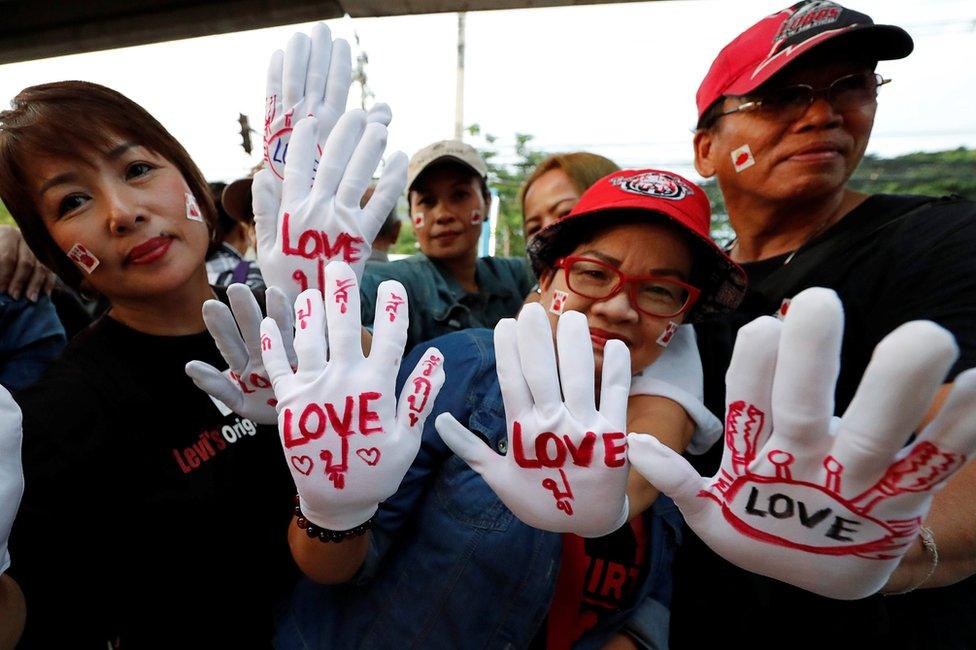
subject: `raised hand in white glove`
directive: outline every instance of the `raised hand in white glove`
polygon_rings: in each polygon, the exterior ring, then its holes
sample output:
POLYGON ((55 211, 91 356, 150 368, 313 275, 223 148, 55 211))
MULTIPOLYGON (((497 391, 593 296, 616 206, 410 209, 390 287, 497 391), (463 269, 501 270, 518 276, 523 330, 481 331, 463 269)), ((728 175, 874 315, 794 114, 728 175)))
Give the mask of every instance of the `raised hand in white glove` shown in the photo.
POLYGON ((524 306, 517 320, 505 319, 496 324, 494 337, 497 371, 508 424, 508 453, 501 457, 448 413, 439 414, 434 424, 446 444, 482 476, 507 507, 524 523, 543 530, 574 533, 586 537, 598 537, 618 529, 626 520, 628 511, 626 441, 625 426, 630 373, 630 356, 625 344, 616 340, 608 341, 604 353, 599 411, 596 406, 592 347, 586 317, 572 310, 561 314, 557 327, 558 371, 549 319, 541 305, 535 303, 524 306))
POLYGON ((740 329, 727 376, 726 449, 719 472, 712 478, 701 478, 683 458, 649 436, 630 436, 629 460, 648 481, 676 501, 690 528, 717 553, 741 567, 835 599, 858 599, 879 591, 915 539, 936 488, 959 468, 976 447, 976 370, 960 374, 946 404, 910 447, 902 447, 922 420, 958 351, 950 334, 930 321, 914 321, 901 326, 879 343, 852 402, 841 420, 833 417, 834 389, 838 374, 843 324, 842 308, 834 291, 816 288, 797 294, 784 321, 764 316, 740 329))
MULTIPOLYGON (((328 136, 345 109, 352 80, 350 47, 344 39, 333 39, 326 23, 319 23, 313 27, 311 37, 299 32, 291 37, 284 52, 278 50, 273 53, 269 63, 266 91, 266 111, 264 129, 264 156, 266 166, 278 180, 283 179, 288 147, 294 125, 304 117, 315 116, 318 120, 318 131, 316 141, 319 146, 318 156, 328 136)), ((393 116, 387 104, 377 104, 369 111, 369 121, 376 121, 388 126, 393 116)))
POLYGON ((0 575, 10 567, 10 557, 7 547, 9 537, 24 489, 24 480, 21 461, 22 417, 20 409, 8 391, 0 385, 0 575))
POLYGON ((326 269, 327 290, 324 311, 322 297, 316 289, 303 292, 295 303, 296 324, 295 345, 299 367, 294 373, 287 358, 276 323, 269 317, 262 322, 262 353, 278 399, 278 424, 285 455, 294 479, 305 516, 316 525, 333 530, 349 530, 373 517, 379 503, 394 493, 419 450, 424 423, 444 380, 443 359, 437 348, 429 348, 405 384, 398 404, 395 395, 395 382, 407 335, 408 309, 404 287, 394 280, 379 285, 371 351, 367 359, 362 354, 358 281, 352 269, 342 262, 331 262, 326 269), (328 323, 328 342, 324 333, 325 319, 328 323))
POLYGON ((696 425, 687 451, 692 454, 704 454, 722 435, 722 423, 703 404, 703 372, 693 325, 682 325, 677 328, 661 356, 650 365, 633 376, 629 395, 653 395, 665 397, 679 404, 696 425))
MULTIPOLYGON (((276 399, 262 359, 260 333, 262 316, 256 300, 247 285, 236 283, 229 286, 227 290, 230 308, 218 300, 207 300, 203 307, 203 319, 229 369, 222 372, 202 361, 190 361, 184 370, 199 388, 234 412, 259 424, 272 425, 277 423, 276 399)), ((293 366, 297 364, 292 342, 292 306, 280 290, 272 287, 266 291, 266 307, 269 316, 277 323, 289 363, 293 366)))
POLYGON ((258 252, 262 273, 269 286, 279 287, 292 302, 305 289, 323 290, 325 279, 325 266, 333 259, 348 263, 360 278, 371 249, 371 243, 406 186, 407 157, 399 151, 391 156, 369 202, 361 209, 360 202, 386 147, 387 129, 383 124, 368 121, 362 110, 351 110, 341 117, 329 137, 323 159, 316 164, 316 118, 305 118, 295 127, 282 185, 266 168, 255 176, 252 189, 258 252))

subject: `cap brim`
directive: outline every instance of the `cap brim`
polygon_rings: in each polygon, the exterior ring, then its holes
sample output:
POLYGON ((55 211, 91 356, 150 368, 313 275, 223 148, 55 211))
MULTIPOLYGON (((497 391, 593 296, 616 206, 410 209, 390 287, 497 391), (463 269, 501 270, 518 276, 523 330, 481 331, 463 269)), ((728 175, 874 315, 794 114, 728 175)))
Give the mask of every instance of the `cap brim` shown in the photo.
POLYGON ((237 179, 225 187, 221 195, 221 202, 227 214, 237 221, 246 224, 253 223, 253 210, 251 206, 251 198, 252 178, 237 179))
POLYGON ((454 155, 445 154, 434 159, 427 163, 412 176, 408 177, 407 190, 408 192, 412 190, 415 183, 426 171, 436 164, 448 161, 454 162, 472 171, 478 178, 486 178, 481 172, 469 163, 454 155))
POLYGON ((828 32, 821 34, 822 38, 813 38, 793 50, 791 54, 769 64, 754 76, 745 75, 729 86, 722 96, 745 95, 757 89, 777 74, 810 53, 828 44, 834 46, 845 41, 856 41, 858 52, 878 61, 900 59, 909 56, 914 48, 914 42, 908 32, 898 26, 866 24, 850 26, 834 33, 828 32))
MULTIPOLYGON (((606 212, 617 211, 649 212, 663 217, 675 223, 698 243, 697 252, 706 258, 701 273, 701 296, 686 316, 685 322, 696 322, 735 310, 745 295, 747 279, 744 270, 729 259, 717 244, 710 238, 703 237, 686 226, 675 216, 659 210, 643 210, 631 207, 619 207, 609 204, 553 223, 539 232, 526 248, 533 270, 538 278, 546 269, 551 269, 570 241, 578 238, 578 233, 592 226, 595 217, 606 212)), ((701 262, 696 254, 696 264, 701 262)))

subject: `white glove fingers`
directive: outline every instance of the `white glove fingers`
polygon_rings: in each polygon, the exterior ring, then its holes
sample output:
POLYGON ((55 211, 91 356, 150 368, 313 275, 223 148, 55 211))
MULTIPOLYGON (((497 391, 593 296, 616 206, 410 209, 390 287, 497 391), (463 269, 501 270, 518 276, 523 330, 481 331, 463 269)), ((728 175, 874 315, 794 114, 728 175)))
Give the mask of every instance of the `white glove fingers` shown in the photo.
POLYGON ((544 309, 539 303, 531 303, 523 307, 518 317, 516 325, 518 348, 523 375, 528 386, 537 409, 544 414, 556 413, 562 404, 551 326, 544 309))
MULTIPOLYGON (((367 123, 360 140, 347 165, 341 181, 337 189, 336 198, 337 204, 352 212, 359 211, 361 200, 370 181, 381 160, 386 146, 387 136, 387 130, 384 125, 376 123, 367 123)), ((365 227, 364 232, 371 242, 374 235, 372 224, 361 224, 365 227)))
POLYGON ((294 304, 296 326, 295 330, 294 345, 298 363, 298 373, 303 374, 318 375, 326 368, 327 344, 325 336, 325 314, 323 308, 321 293, 316 289, 309 289, 300 293, 294 304))
POLYGON ((738 476, 757 457, 773 427, 771 406, 773 382, 782 323, 774 317, 763 316, 747 324, 739 330, 726 378, 725 450, 723 454, 722 469, 738 476))
POLYGON ((634 469, 658 490, 674 500, 686 517, 698 512, 708 504, 707 500, 698 497, 699 492, 705 488, 705 481, 684 458, 649 434, 628 433, 628 458, 634 469))
POLYGON ((490 474, 497 463, 503 462, 503 458, 490 449, 484 441, 457 421, 452 414, 445 412, 438 415, 435 421, 435 426, 439 435, 452 452, 463 459, 474 470, 483 475, 490 474))
MULTIPOLYGON (((281 50, 276 50, 270 57, 267 73, 266 82, 266 111, 265 120, 266 124, 271 124, 278 116, 282 108, 282 84, 284 57, 284 52, 281 50)), ((272 134, 264 133, 265 138, 272 134)))
POLYGON ((397 411, 397 419, 400 430, 410 432, 419 438, 422 434, 426 419, 430 414, 437 396, 445 380, 443 356, 437 348, 431 347, 425 351, 420 360, 404 384, 399 397, 397 411))
POLYGON ((236 372, 241 372, 247 364, 248 356, 247 350, 230 309, 223 303, 214 299, 205 301, 202 309, 202 313, 205 324, 213 339, 221 355, 227 363, 230 369, 236 372))
POLYGON ((613 425, 624 431, 627 421, 627 409, 630 390, 631 374, 631 362, 629 350, 622 341, 612 340, 607 342, 603 354, 603 363, 601 375, 601 386, 599 411, 601 416, 613 425))
POLYGON ((275 389, 276 395, 281 395, 281 383, 293 377, 292 366, 288 359, 277 324, 269 317, 263 320, 261 325, 262 357, 265 369, 275 389))
POLYGON ((277 239, 277 213, 281 198, 281 184, 269 169, 263 169, 255 174, 252 183, 252 209, 254 214, 255 232, 259 259, 272 253, 277 239))
MULTIPOLYGON (((286 206, 299 204, 307 197, 311 189, 315 172, 316 141, 317 119, 308 117, 299 121, 292 134, 284 171, 284 177, 281 194, 281 203, 286 206)), ((300 232, 296 227, 292 223, 292 228, 300 232)))
MULTIPOLYGON (((345 112, 350 87, 352 83, 351 58, 351 51, 348 42, 343 39, 336 39, 332 45, 332 53, 329 71, 328 82, 325 87, 324 100, 331 113, 338 117, 345 112)), ((327 134, 321 133, 322 140, 327 139, 327 134)))
POLYGON ((316 106, 324 100, 327 89, 327 85, 331 80, 329 72, 333 56, 333 43, 330 28, 323 22, 319 22, 311 30, 309 58, 305 83, 304 96, 308 107, 316 106))
POLYGON ((260 324, 263 318, 257 301, 247 284, 235 283, 229 286, 227 290, 228 299, 249 358, 257 360, 261 358, 260 347, 260 324))
POLYGON ((282 290, 276 287, 269 287, 265 293, 267 315, 273 319, 278 326, 281 337, 289 362, 293 367, 297 367, 297 359, 294 349, 294 320, 293 304, 282 290))
POLYGON ((395 209, 399 197, 405 194, 406 186, 408 159, 403 152, 394 152, 387 161, 373 194, 362 211, 363 229, 371 238, 375 238, 390 212, 395 209))
MULTIPOLYGON (((292 35, 287 44, 284 57, 283 70, 283 94, 282 101, 285 112, 291 110, 305 97, 305 87, 311 42, 306 34, 299 32, 292 35)), ((303 115, 293 116, 300 119, 303 115)))
POLYGON ((388 127, 392 120, 392 111, 389 105, 383 102, 378 102, 371 107, 367 112, 367 122, 378 122, 388 127))
MULTIPOLYGON (((361 109, 349 110, 340 117, 328 138, 315 177, 312 191, 313 199, 317 204, 325 205, 333 198, 347 170, 348 164, 356 149, 366 125, 365 113, 361 109)), ((362 194, 355 200, 358 207, 362 194)))
POLYGON ((362 335, 359 284, 355 273, 349 265, 342 261, 334 260, 326 266, 325 310, 329 334, 330 360, 362 361, 362 335))
POLYGON ((510 420, 518 414, 528 412, 533 406, 532 395, 522 373, 521 364, 518 347, 516 319, 507 318, 499 321, 496 325, 494 331, 494 346, 496 358, 496 371, 506 413, 510 420))
POLYGON ((381 283, 377 289, 372 341, 369 360, 381 373, 396 373, 403 355, 407 339, 407 332, 409 321, 409 307, 407 294, 402 284, 394 280, 388 280, 381 283))
POLYGON ((841 420, 838 433, 831 453, 849 480, 871 480, 886 468, 924 417, 949 368, 959 353, 951 333, 929 321, 913 321, 900 326, 878 344, 850 405, 841 420))
POLYGON ((953 383, 952 389, 945 403, 931 423, 927 426, 920 437, 920 441, 929 441, 941 448, 965 455, 968 460, 976 451, 976 369, 970 369, 958 375, 953 383))
MULTIPOLYGON (((566 407, 579 422, 591 421, 596 412, 594 374, 594 360, 593 349, 586 317, 581 312, 567 311, 560 316, 557 325, 556 341, 558 356, 558 372, 566 407)), ((548 330, 549 323, 547 317, 546 324, 548 330)))
POLYGON ((185 371, 197 387, 212 397, 219 400, 234 412, 240 412, 243 401, 243 394, 239 386, 237 386, 221 372, 212 366, 204 362, 195 360, 186 364, 185 371))
POLYGON ((822 444, 828 433, 833 412, 835 386, 840 367, 840 352, 843 333, 843 309, 837 294, 830 289, 812 288, 801 292, 792 299, 782 327, 772 395, 772 408, 776 418, 775 444, 793 449, 822 444))

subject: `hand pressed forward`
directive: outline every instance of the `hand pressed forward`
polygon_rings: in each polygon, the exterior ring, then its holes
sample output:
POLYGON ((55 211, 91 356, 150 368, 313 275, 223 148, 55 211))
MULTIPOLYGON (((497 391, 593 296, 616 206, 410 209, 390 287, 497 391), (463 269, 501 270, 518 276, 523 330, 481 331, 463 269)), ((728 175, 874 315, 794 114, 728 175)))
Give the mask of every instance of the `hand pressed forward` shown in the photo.
POLYGON ((447 412, 437 416, 436 428, 448 446, 482 476, 508 508, 523 522, 539 529, 597 537, 614 531, 626 521, 628 506, 626 490, 629 465, 626 456, 626 414, 630 377, 630 359, 626 346, 619 340, 608 341, 604 353, 599 410, 596 405, 592 345, 585 315, 573 311, 562 314, 557 327, 558 369, 549 320, 540 304, 526 305, 517 319, 502 319, 494 330, 498 377, 508 423, 508 453, 501 457, 447 412))
POLYGON ((833 417, 833 396, 839 368, 844 316, 835 293, 824 289, 809 289, 795 296, 784 322, 765 316, 740 329, 727 377, 725 451, 720 470, 713 478, 700 477, 684 459, 648 436, 630 436, 629 458, 639 472, 677 503, 690 527, 718 554, 744 568, 832 598, 851 599, 868 596, 882 587, 916 537, 935 491, 976 451, 976 369, 959 375, 944 407, 908 448, 903 446, 923 418, 958 351, 950 334, 930 321, 914 321, 901 326, 879 343, 855 396, 842 419, 833 417))
POLYGON ((423 426, 444 381, 443 357, 435 347, 427 350, 405 384, 398 403, 395 394, 395 381, 406 341, 408 306, 402 285, 392 280, 379 285, 371 350, 367 358, 362 353, 358 279, 352 269, 343 262, 331 262, 325 270, 326 302, 316 288, 301 293, 295 303, 295 348, 298 370, 293 370, 276 321, 266 317, 261 326, 261 351, 277 398, 278 424, 283 450, 299 494, 300 505, 308 520, 320 527, 335 530, 349 530, 373 517, 379 503, 394 493, 419 450, 423 426))

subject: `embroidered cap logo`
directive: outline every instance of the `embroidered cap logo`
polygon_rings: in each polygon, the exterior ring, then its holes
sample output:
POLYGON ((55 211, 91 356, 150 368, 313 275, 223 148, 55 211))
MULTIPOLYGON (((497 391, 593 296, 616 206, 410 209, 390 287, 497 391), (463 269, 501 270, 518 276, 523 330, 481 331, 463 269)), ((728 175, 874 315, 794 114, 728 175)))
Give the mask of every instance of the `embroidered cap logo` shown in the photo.
POLYGON ((694 195, 694 190, 679 177, 662 172, 644 172, 635 175, 618 177, 611 180, 612 184, 624 191, 636 194, 671 200, 681 200, 688 196, 694 195))

